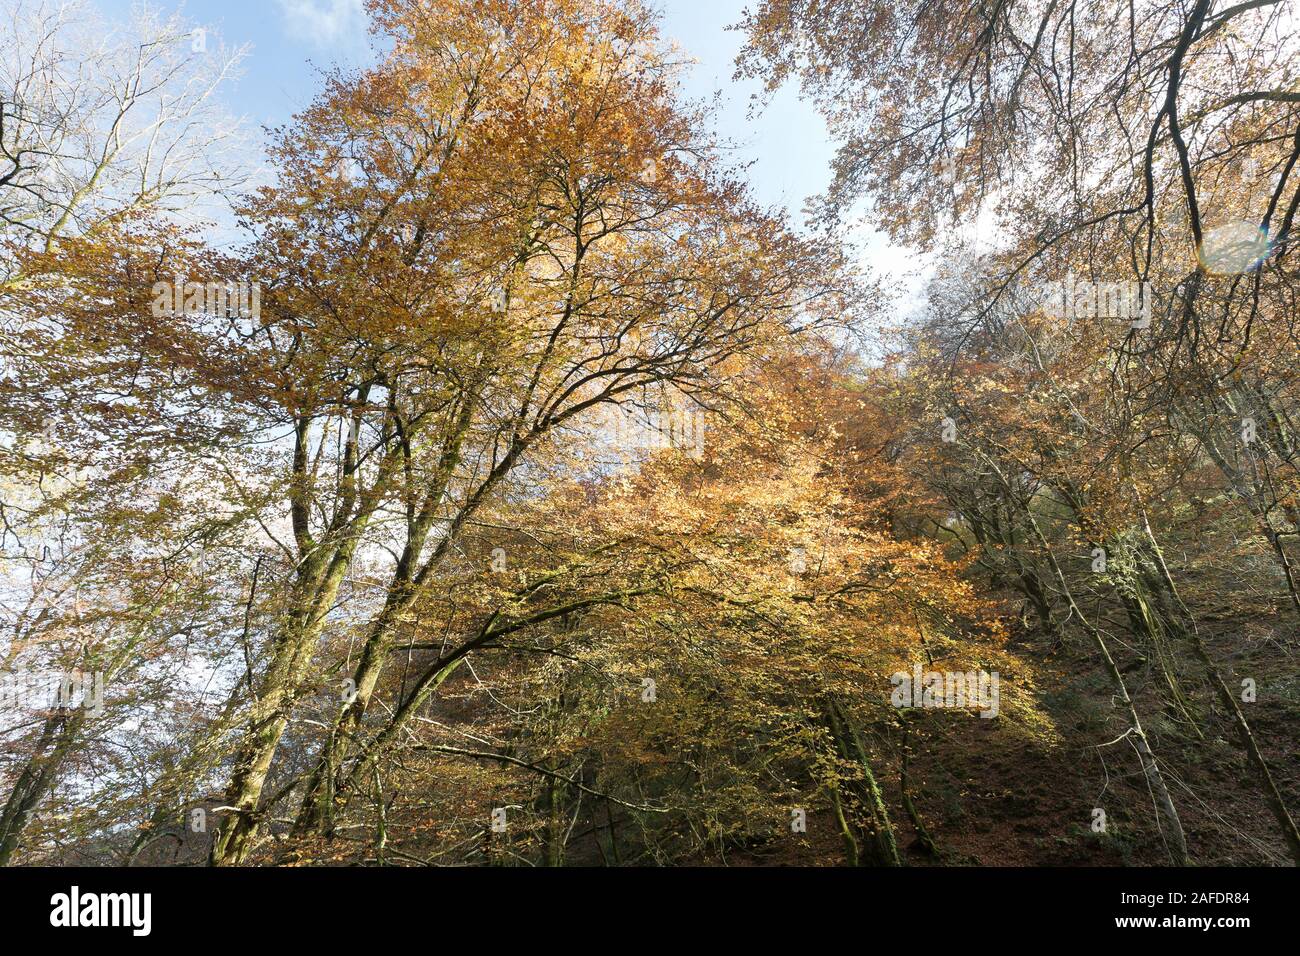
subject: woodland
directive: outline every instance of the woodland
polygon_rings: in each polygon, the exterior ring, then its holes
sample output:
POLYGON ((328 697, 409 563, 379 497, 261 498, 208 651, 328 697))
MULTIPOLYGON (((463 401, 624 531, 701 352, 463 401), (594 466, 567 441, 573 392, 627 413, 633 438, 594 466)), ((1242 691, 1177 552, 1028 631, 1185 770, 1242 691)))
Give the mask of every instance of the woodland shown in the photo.
POLYGON ((0 16, 0 865, 195 866, 696 866, 1295 865, 1300 862, 1300 258, 1300 35, 1296 0, 754 0, 741 21, 736 77, 771 93, 790 88, 825 119, 836 147, 830 186, 798 216, 763 206, 703 104, 681 94, 682 56, 639 0, 365 0, 375 63, 322 71, 313 102, 266 138, 264 167, 246 165, 218 96, 243 56, 177 18, 148 12, 109 28, 76 3, 16 0, 0 16), (903 290, 854 240, 868 227, 935 263, 925 283, 903 290))

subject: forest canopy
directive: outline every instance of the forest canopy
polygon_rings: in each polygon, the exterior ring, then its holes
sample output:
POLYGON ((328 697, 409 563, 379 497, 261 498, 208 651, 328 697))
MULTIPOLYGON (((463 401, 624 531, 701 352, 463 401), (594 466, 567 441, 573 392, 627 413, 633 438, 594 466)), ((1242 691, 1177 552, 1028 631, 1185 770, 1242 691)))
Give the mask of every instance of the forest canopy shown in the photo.
POLYGON ((366 0, 374 63, 322 73, 312 103, 267 136, 265 176, 236 160, 237 131, 215 104, 245 53, 200 41, 185 20, 145 14, 87 47, 85 12, 53 1, 19 4, 0 34, 0 865, 572 865, 1299 864, 1300 716, 1300 410, 1295 222, 1300 196, 1300 100, 1294 3, 761 0, 744 15, 737 75, 774 95, 790 86, 823 115, 837 148, 830 187, 801 218, 764 205, 716 132, 713 112, 681 92, 681 61, 652 8, 635 0, 366 0), (865 224, 937 263, 912 310, 850 236, 865 224), (226 207, 240 241, 218 241, 209 211, 226 207))

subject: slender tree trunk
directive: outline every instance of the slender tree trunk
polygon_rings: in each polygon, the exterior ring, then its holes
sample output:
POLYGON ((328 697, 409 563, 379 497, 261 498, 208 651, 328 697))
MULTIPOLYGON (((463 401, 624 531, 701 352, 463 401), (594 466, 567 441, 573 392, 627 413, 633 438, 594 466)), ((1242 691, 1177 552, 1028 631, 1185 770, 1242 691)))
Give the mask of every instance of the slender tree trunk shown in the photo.
MULTIPOLYGON (((52 789, 67 757, 79 745, 87 714, 85 708, 75 708, 71 712, 54 714, 46 718, 35 752, 19 776, 0 813, 0 866, 8 865, 26 827, 40 802, 52 789)), ((133 635, 108 662, 103 674, 103 685, 108 686, 132 659, 142 637, 141 632, 133 635)))
POLYGON ((840 802, 838 786, 832 790, 836 812, 846 836, 846 846, 851 846, 850 857, 860 863, 881 866, 901 866, 894 832, 882 794, 870 765, 859 733, 851 724, 837 701, 827 700, 825 707, 827 724, 840 756, 860 769, 863 778, 850 787, 853 793, 861 804, 868 821, 866 825, 857 825, 857 838, 851 839, 850 822, 840 802))
POLYGON ((858 867, 860 862, 860 853, 858 840, 855 834, 855 828, 851 826, 845 814, 838 784, 832 784, 829 790, 832 801, 832 805, 845 847, 845 864, 850 867, 858 867))
POLYGON ((926 854, 934 857, 938 857, 938 847, 916 808, 911 797, 909 784, 910 746, 910 732, 905 716, 902 722, 903 741, 901 750, 900 769, 900 792, 904 809, 916 832, 920 846, 926 854))
POLYGON ((288 720, 290 708, 310 662, 328 610, 341 584, 347 562, 335 559, 328 569, 320 567, 322 558, 308 560, 297 592, 311 595, 308 603, 298 605, 273 645, 271 664, 251 708, 248 727, 240 742, 225 799, 227 816, 214 838, 210 856, 211 865, 238 865, 248 857, 257 828, 258 804, 265 781, 288 720))
POLYGON ((359 729, 376 687, 392 644, 392 629, 409 605, 412 594, 409 583, 390 592, 390 597, 375 623, 363 649, 354 677, 354 696, 340 708, 309 777, 292 831, 296 837, 315 831, 331 832, 333 824, 336 778, 351 742, 359 729))
POLYGON ((1192 624, 1186 635, 1195 654, 1204 667, 1211 684, 1233 719, 1233 723, 1251 764, 1255 769, 1264 797, 1282 832, 1295 865, 1300 865, 1300 833, 1285 804, 1236 698, 1226 684, 1204 645, 1190 611, 1180 597, 1144 510, 1143 523, 1167 587, 1192 624))
MULTIPOLYGON (((327 778, 332 803, 344 803, 362 778, 396 739, 400 730, 438 688, 466 660, 463 654, 435 671, 430 671, 400 706, 388 724, 376 737, 365 744, 349 770, 335 784, 333 775, 327 778)), ((319 808, 319 801, 313 801, 310 805, 304 802, 304 810, 319 808)), ((310 826, 305 824, 300 832, 310 832, 310 826)), ((295 826, 304 820, 301 814, 295 826)))
MULTIPOLYGON (((1190 865, 1191 861, 1188 852, 1185 834, 1175 805, 1170 794, 1123 678, 1099 629, 1085 617, 1070 595, 1069 602, 1075 613, 1093 638, 1112 681, 1118 698, 1126 711, 1130 726, 1129 735, 1133 740, 1144 773, 1159 808, 1167 823, 1170 854, 1177 865, 1190 865)), ((1068 589, 1061 574, 1062 585, 1068 589)))
MULTIPOLYGON (((1172 705, 1187 723, 1198 739, 1205 739, 1198 722, 1191 712, 1191 707, 1170 659, 1169 638, 1166 628, 1168 623, 1174 623, 1172 617, 1153 604, 1144 590, 1147 586, 1146 576, 1137 567, 1132 585, 1133 595, 1121 593, 1118 596, 1128 615, 1132 632, 1139 639, 1145 637, 1156 667, 1168 690, 1172 705)), ((1142 556, 1136 555, 1135 560, 1140 561, 1142 556)))
POLYGON ((55 714, 45 719, 35 752, 20 774, 0 814, 0 867, 9 865, 19 844, 21 836, 40 802, 50 790, 61 766, 77 739, 84 720, 84 710, 77 710, 68 714, 55 714))
MULTIPOLYGON (((1167 840, 1169 851, 1176 865, 1191 865, 1185 834, 1177 811, 1123 678, 1099 629, 1086 616, 1075 600, 1067 578, 1041 528, 1030 502, 1023 509, 1030 528, 1055 577, 1071 613, 1088 632, 1095 642, 1115 689, 1116 695, 1126 711, 1130 726, 1128 734, 1133 740, 1144 773, 1161 814, 1166 821, 1168 833, 1167 840)), ((1014 490, 1000 467, 988 455, 982 455, 983 459, 994 471, 1008 495, 1012 495, 1014 490)))

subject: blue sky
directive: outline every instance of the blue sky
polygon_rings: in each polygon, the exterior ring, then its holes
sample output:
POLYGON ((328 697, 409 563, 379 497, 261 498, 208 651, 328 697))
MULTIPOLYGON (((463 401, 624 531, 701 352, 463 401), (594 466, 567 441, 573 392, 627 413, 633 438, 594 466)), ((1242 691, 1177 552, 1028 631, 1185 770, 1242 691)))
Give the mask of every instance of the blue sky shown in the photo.
MULTIPOLYGON (((759 84, 733 82, 734 62, 744 35, 727 27, 740 21, 747 0, 650 0, 662 13, 662 32, 696 62, 684 78, 683 91, 690 99, 707 100, 720 93, 716 124, 721 139, 735 144, 734 161, 751 164, 747 176, 756 197, 763 205, 784 207, 798 220, 806 199, 823 191, 829 183, 829 166, 834 150, 821 115, 790 86, 777 92, 760 112, 751 114, 751 96, 761 90, 759 84)), ((253 128, 283 124, 309 102, 319 85, 319 72, 335 64, 359 65, 368 61, 369 49, 361 0, 151 0, 148 6, 169 13, 180 10, 191 23, 205 27, 229 47, 249 46, 240 77, 224 90, 225 103, 232 115, 244 117, 253 128)), ((855 233, 862 257, 891 279, 886 286, 907 295, 918 288, 916 255, 865 228, 855 233)), ((109 17, 126 16, 138 0, 94 0, 109 17)))
MULTIPOLYGON (((781 204, 797 215, 807 197, 822 191, 828 182, 828 165, 833 152, 822 117, 799 100, 794 90, 782 90, 758 117, 747 116, 751 93, 758 92, 758 84, 733 84, 734 59, 742 43, 742 35, 726 28, 740 19, 745 0, 656 0, 655 6, 663 12, 664 36, 677 41, 684 52, 699 61, 684 80, 684 92, 691 98, 708 99, 717 90, 723 94, 717 125, 722 138, 737 143, 736 160, 755 160, 750 176, 757 197, 765 204, 781 204)), ((155 0, 149 5, 165 12, 181 10, 187 19, 218 34, 228 47, 251 46, 241 77, 224 93, 229 110, 256 126, 282 124, 309 101, 317 87, 319 71, 335 63, 358 64, 366 61, 368 44, 360 0, 155 0)), ((98 5, 112 17, 128 13, 135 0, 98 0, 98 5)))

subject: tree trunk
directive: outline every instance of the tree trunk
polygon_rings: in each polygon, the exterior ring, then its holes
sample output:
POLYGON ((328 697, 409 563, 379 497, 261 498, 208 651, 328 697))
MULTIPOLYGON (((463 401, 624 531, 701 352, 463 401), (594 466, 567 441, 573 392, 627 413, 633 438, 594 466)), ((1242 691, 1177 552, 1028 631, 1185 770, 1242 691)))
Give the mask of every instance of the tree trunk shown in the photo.
POLYGON ((18 846, 22 834, 40 802, 51 788, 61 765, 74 744, 84 720, 84 710, 78 710, 70 714, 55 714, 45 719, 35 753, 21 772, 0 814, 0 867, 9 865, 18 846))
POLYGON ((895 836, 881 792, 869 762, 860 735, 847 718, 838 702, 831 699, 826 702, 825 711, 828 727, 840 756, 860 769, 862 777, 851 785, 850 790, 861 805, 868 822, 856 826, 857 838, 846 828, 851 824, 840 803, 838 787, 832 790, 836 805, 836 811, 846 836, 846 844, 851 846, 850 857, 859 864, 882 866, 901 866, 895 836))
POLYGON ((1143 519, 1145 531, 1151 543, 1166 586, 1192 624, 1186 635, 1195 654, 1205 668, 1209 680, 1224 705, 1232 716, 1235 729, 1257 774, 1264 797, 1282 832, 1295 865, 1300 865, 1300 833, 1291 817, 1236 698, 1223 680, 1201 639, 1195 621, 1179 595, 1144 510, 1143 519))
MULTIPOLYGON (((1130 726, 1128 733, 1133 739, 1140 763, 1157 805, 1168 826, 1167 848, 1176 865, 1190 865, 1185 835, 1180 819, 1123 678, 1100 631, 1086 616, 1075 600, 1067 578, 1041 528, 1030 502, 1023 509, 1029 526, 1055 577, 1072 616, 1076 617, 1093 639, 1114 685, 1116 695, 1126 710, 1130 726)), ((985 454, 982 458, 994 471, 1009 496, 1015 491, 999 466, 985 454)))
POLYGON ((341 583, 346 563, 335 558, 328 569, 319 567, 321 559, 309 560, 303 572, 298 592, 312 595, 309 604, 299 603, 286 626, 274 643, 271 664, 251 708, 248 728, 240 742, 225 799, 227 816, 214 837, 210 858, 211 865, 238 865, 248 857, 257 828, 258 804, 265 781, 288 720, 290 708, 309 664, 324 623, 324 615, 331 605, 341 583))

